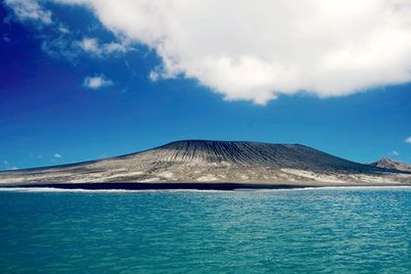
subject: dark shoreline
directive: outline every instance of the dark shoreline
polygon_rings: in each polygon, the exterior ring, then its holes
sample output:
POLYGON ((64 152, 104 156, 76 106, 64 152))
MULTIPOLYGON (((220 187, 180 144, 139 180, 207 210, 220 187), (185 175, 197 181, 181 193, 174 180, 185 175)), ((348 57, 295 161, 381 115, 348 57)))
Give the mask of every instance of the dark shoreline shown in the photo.
POLYGON ((50 188, 70 190, 219 190, 223 191, 246 190, 295 189, 313 188, 334 187, 396 187, 407 186, 411 187, 409 184, 343 184, 345 185, 337 184, 289 184, 285 183, 281 184, 242 183, 188 183, 183 183, 55 183, 14 185, 0 186, 2 188, 24 188, 28 189, 33 188, 50 188))
POLYGON ((102 190, 186 190, 222 190, 231 191, 241 189, 295 189, 313 187, 320 187, 322 186, 308 185, 276 184, 253 184, 231 183, 73 183, 52 183, 50 184, 31 184, 10 186, 4 186, 4 188, 52 188, 63 189, 102 190))

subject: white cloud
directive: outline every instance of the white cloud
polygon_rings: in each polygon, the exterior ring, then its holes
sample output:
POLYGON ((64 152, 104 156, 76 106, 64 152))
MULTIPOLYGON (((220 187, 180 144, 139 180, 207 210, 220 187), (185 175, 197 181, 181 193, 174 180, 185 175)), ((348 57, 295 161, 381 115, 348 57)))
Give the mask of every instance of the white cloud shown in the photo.
POLYGON ((113 85, 113 83, 111 80, 107 79, 106 79, 104 75, 99 75, 101 76, 90 76, 85 78, 83 84, 85 87, 96 90, 101 88, 106 87, 113 85))
POLYGON ((11 42, 11 40, 7 35, 3 35, 2 37, 3 41, 7 43, 11 42))
POLYGON ((63 57, 69 60, 74 60, 78 55, 80 51, 77 46, 72 40, 71 36, 67 33, 63 32, 59 30, 59 35, 54 37, 47 37, 42 41, 41 48, 44 52, 53 57, 63 57))
POLYGON ((62 158, 62 155, 58 153, 56 153, 52 156, 55 158, 62 158))
POLYGON ((109 43, 103 44, 103 51, 108 54, 115 53, 123 53, 129 50, 128 49, 124 44, 117 43, 115 42, 111 42, 109 43))
MULTIPOLYGON (((307 91, 320 97, 340 96, 350 94, 374 87, 402 83, 411 81, 411 0, 298 0, 261 0, 257 2, 246 0, 156 0, 48 0, 64 4, 79 4, 93 11, 105 27, 119 36, 144 44, 155 50, 162 60, 162 68, 153 70, 154 79, 171 78, 180 76, 197 79, 200 83, 223 95, 227 100, 249 100, 262 105, 280 94, 294 94, 301 91, 307 91)), ((93 50, 93 42, 88 49, 93 50)))
POLYGON ((17 170, 18 168, 19 167, 13 166, 11 165, 9 161, 5 160, 3 160, 3 163, 4 169, 9 170, 17 170))
POLYGON ((162 59, 163 63, 162 77, 175 77, 179 75, 197 79, 203 84, 224 95, 226 99, 233 100, 244 99, 263 104, 281 94, 293 94, 302 90, 306 90, 321 97, 347 95, 370 87, 407 82, 411 80, 411 3, 407 0, 334 0, 320 1, 316 0, 284 1, 263 0, 259 2, 235 0, 218 1, 214 0, 170 1, 132 0, 54 0, 59 2, 80 4, 84 3, 93 10, 101 21, 108 29, 153 48, 162 59))
POLYGON ((31 20, 38 21, 44 24, 52 24, 52 19, 51 12, 43 8, 39 5, 38 0, 5 0, 5 4, 9 6, 14 12, 18 19, 23 21, 27 20, 31 20))
POLYGON ((411 144, 411 136, 407 138, 406 137, 405 142, 411 144))
POLYGON ((100 54, 100 49, 98 44, 98 40, 94 38, 84 38, 80 43, 79 41, 79 45, 84 51, 93 53, 98 54, 100 54))
POLYGON ((149 79, 154 82, 159 80, 161 77, 161 73, 157 72, 159 71, 153 70, 152 70, 149 75, 149 79))
POLYGON ((97 38, 92 38, 86 37, 79 41, 78 44, 82 50, 83 49, 86 52, 93 54, 97 56, 107 55, 117 53, 124 53, 128 51, 128 49, 126 45, 119 43, 115 42, 105 43, 101 44, 97 38))
POLYGON ((390 153, 390 154, 395 157, 399 156, 400 154, 398 151, 394 150, 390 153))
POLYGON ((70 29, 67 27, 61 24, 58 26, 58 28, 59 32, 63 34, 68 34, 70 33, 70 29))

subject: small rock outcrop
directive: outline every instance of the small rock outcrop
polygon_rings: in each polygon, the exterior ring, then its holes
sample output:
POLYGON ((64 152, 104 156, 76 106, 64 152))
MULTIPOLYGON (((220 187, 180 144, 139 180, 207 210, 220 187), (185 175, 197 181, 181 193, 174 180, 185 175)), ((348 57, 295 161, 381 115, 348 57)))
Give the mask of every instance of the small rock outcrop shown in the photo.
POLYGON ((411 165, 409 164, 398 161, 393 160, 388 158, 382 158, 382 159, 378 161, 371 164, 373 166, 380 168, 394 170, 402 171, 407 172, 411 172, 411 165))

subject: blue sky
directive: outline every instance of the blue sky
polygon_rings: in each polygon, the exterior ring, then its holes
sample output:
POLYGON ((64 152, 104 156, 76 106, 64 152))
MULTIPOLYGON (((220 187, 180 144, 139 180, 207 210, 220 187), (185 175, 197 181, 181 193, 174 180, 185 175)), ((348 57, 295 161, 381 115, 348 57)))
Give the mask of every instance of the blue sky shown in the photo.
MULTIPOLYGON (((45 12, 42 18, 18 14, 12 0, 10 5, 3 4, 0 9, 0 169, 23 168, 68 163, 130 153, 180 139, 248 140, 276 143, 302 143, 336 155, 360 162, 369 162, 385 157, 411 162, 411 144, 405 141, 411 134, 411 85, 406 80, 395 84, 370 86, 358 92, 342 91, 333 84, 332 89, 338 96, 324 95, 324 89, 320 87, 312 92, 280 92, 273 95, 270 90, 257 95, 251 90, 236 89, 227 83, 192 74, 188 65, 184 75, 165 75, 174 73, 164 65, 165 59, 158 50, 150 44, 110 31, 92 11, 83 7, 47 3, 39 8, 53 15, 49 18, 45 12)), ((40 12, 32 7, 31 12, 40 12)))

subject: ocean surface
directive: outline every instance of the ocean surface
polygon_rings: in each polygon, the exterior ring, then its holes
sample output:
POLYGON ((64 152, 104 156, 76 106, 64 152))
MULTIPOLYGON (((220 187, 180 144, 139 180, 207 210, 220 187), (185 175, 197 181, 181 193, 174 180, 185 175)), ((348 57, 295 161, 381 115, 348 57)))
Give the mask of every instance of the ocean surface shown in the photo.
POLYGON ((333 189, 322 189, 253 191, 139 191, 132 192, 44 191, 0 191, 0 273, 216 273, 411 273, 411 188, 333 189))

